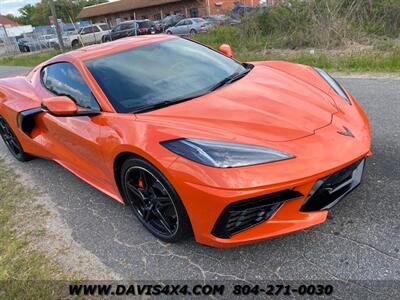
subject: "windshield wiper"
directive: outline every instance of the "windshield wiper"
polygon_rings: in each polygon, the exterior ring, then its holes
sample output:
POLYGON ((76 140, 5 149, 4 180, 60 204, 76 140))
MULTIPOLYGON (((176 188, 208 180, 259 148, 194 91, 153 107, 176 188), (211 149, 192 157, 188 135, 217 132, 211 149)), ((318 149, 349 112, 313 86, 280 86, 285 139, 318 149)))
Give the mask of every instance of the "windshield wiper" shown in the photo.
POLYGON ((202 96, 223 86, 229 84, 242 78, 248 74, 252 69, 252 64, 251 66, 244 71, 240 73, 236 72, 219 82, 211 88, 204 92, 184 97, 172 99, 173 100, 167 100, 152 104, 140 107, 129 113, 142 113, 146 112, 165 107, 197 98, 202 96))
POLYGON ((230 84, 242 78, 248 74, 251 70, 253 68, 250 68, 240 73, 238 72, 236 72, 222 80, 215 85, 211 88, 210 87, 210 91, 214 91, 228 84, 230 84))
POLYGON ((177 98, 170 100, 163 101, 156 103, 139 107, 130 113, 142 113, 146 112, 165 107, 183 102, 188 101, 201 96, 205 94, 206 93, 202 93, 194 95, 178 98, 177 98))

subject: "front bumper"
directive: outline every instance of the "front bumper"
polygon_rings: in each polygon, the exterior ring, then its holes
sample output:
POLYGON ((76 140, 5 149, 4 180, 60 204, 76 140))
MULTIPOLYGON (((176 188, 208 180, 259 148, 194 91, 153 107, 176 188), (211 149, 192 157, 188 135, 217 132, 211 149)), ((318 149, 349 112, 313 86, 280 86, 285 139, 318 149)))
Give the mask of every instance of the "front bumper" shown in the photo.
POLYGON ((370 154, 370 135, 368 126, 356 130, 352 128, 356 138, 347 137, 336 133, 341 126, 329 126, 321 129, 313 135, 298 141, 292 141, 289 145, 298 148, 295 159, 262 165, 221 170, 202 166, 188 161, 183 158, 178 158, 170 167, 170 171, 178 177, 172 182, 183 202, 190 218, 196 241, 203 244, 218 247, 231 247, 263 240, 301 230, 320 224, 326 220, 328 213, 327 209, 336 203, 359 184, 360 177, 355 178, 351 183, 351 188, 332 201, 329 206, 324 205, 318 209, 305 209, 304 206, 314 186, 321 180, 325 180, 335 173, 361 161, 370 154), (225 208, 237 202, 277 193, 286 190, 292 190, 299 192, 302 196, 283 202, 268 219, 228 237, 220 234, 213 234, 213 230, 225 208))
MULTIPOLYGON (((191 199, 203 199, 202 212, 197 208, 198 219, 202 220, 201 224, 194 222, 197 226, 193 226, 195 237, 197 242, 211 246, 222 248, 232 247, 255 242, 302 230, 322 223, 327 219, 328 210, 335 205, 360 184, 366 158, 358 159, 334 170, 305 179, 301 181, 283 184, 278 187, 267 188, 262 191, 257 190, 258 195, 255 199, 283 194, 283 198, 276 201, 272 199, 270 201, 272 212, 265 220, 257 220, 245 228, 240 228, 241 225, 237 217, 233 222, 226 217, 229 208, 239 203, 252 202, 255 191, 247 191, 243 193, 238 191, 215 190, 200 186, 192 186, 191 199), (329 183, 331 178, 335 178, 336 174, 346 173, 347 169, 351 170, 349 174, 330 187, 329 183), (327 190, 332 192, 332 197, 326 198, 326 194, 318 192, 327 190), (238 226, 237 232, 231 233, 232 227, 228 228, 233 223, 238 226), (295 192, 295 195, 287 195, 289 191, 295 192), (206 200, 212 198, 212 203, 206 200)), ((248 215, 241 215, 242 220, 248 215)))

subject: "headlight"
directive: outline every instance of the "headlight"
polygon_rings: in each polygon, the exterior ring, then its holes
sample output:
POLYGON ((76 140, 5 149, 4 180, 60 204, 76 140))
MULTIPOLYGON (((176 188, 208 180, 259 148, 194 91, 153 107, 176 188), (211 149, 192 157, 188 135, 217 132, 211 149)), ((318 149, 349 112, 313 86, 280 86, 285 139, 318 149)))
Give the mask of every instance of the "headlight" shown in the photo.
POLYGON ((321 69, 317 68, 314 68, 316 72, 318 72, 320 76, 324 78, 327 83, 334 89, 336 93, 344 99, 347 103, 351 105, 352 104, 351 101, 344 90, 338 82, 333 78, 325 71, 321 69))
POLYGON ((182 138, 178 139, 161 142, 162 145, 171 151, 190 160, 197 162, 201 164, 213 167, 224 168, 247 166, 252 165, 279 161, 292 158, 296 156, 269 148, 251 145, 233 143, 200 139, 182 138))

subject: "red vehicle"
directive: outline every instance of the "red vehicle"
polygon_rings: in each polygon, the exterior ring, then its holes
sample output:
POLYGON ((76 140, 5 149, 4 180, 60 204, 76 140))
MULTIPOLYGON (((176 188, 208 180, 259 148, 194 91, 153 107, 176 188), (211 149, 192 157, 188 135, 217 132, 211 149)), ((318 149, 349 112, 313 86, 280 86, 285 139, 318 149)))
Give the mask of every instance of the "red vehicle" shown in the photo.
POLYGON ((22 162, 37 156, 53 160, 119 202, 131 206, 133 213, 148 230, 163 241, 176 242, 193 233, 197 242, 218 247, 228 247, 258 241, 307 228, 325 221, 330 208, 360 184, 366 157, 370 155, 371 137, 367 117, 352 95, 322 70, 302 65, 275 61, 241 63, 231 58, 230 46, 224 45, 219 52, 192 41, 171 36, 158 35, 127 38, 105 44, 91 46, 57 56, 37 66, 28 75, 0 80, 0 133, 11 153, 22 162))

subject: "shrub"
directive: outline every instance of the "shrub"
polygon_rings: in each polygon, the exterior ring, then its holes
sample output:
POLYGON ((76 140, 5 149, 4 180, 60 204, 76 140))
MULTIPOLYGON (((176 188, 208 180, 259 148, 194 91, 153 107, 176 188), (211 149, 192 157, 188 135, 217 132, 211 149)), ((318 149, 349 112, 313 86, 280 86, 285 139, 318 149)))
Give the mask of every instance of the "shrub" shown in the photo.
POLYGON ((336 48, 354 42, 361 42, 382 37, 395 38, 400 34, 400 0, 310 0, 306 1, 298 0, 290 1, 283 1, 274 6, 259 10, 244 19, 238 27, 221 27, 214 30, 202 40, 209 42, 213 45, 219 42, 229 41, 235 46, 249 50, 256 49, 261 50, 265 48, 288 48, 293 49, 309 47, 326 48, 336 48))

